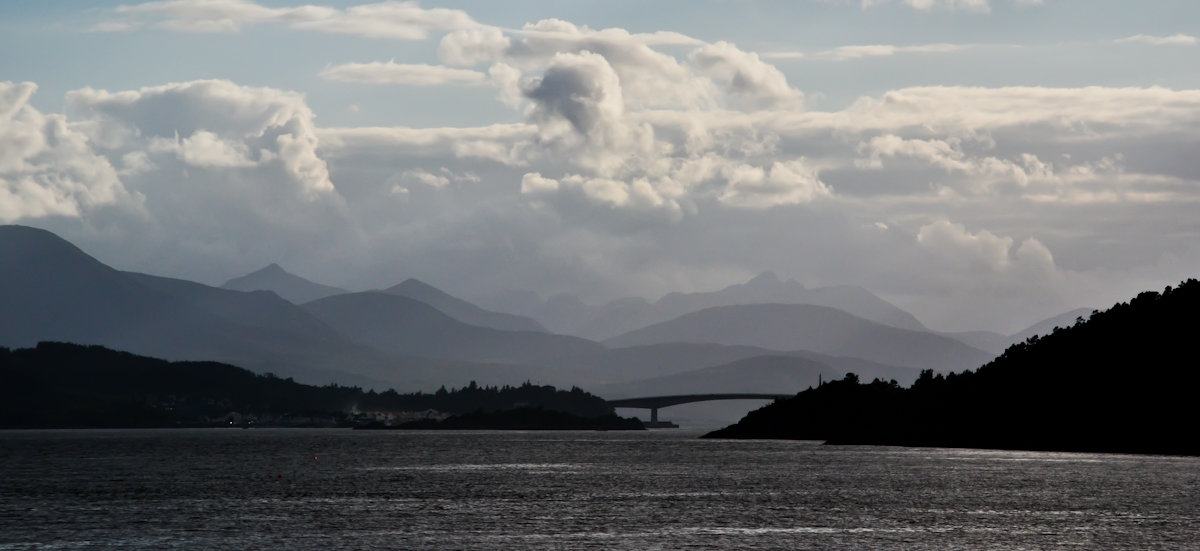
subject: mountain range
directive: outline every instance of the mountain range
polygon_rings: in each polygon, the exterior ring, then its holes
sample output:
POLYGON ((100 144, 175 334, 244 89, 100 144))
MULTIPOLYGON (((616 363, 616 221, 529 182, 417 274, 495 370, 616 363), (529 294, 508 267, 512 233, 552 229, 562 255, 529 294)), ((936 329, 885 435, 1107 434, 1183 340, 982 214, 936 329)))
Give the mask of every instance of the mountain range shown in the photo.
POLYGON ((750 304, 713 307, 627 333, 604 342, 615 347, 677 342, 714 343, 728 345, 754 346, 775 350, 803 349, 826 354, 855 357, 901 366, 930 368, 941 371, 971 368, 989 360, 992 356, 953 339, 928 332, 903 329, 864 319, 833 308, 804 304, 750 304))
POLYGON ((588 305, 573 295, 559 294, 543 300, 534 293, 511 292, 502 297, 484 298, 496 309, 522 314, 533 318, 557 331, 597 340, 603 340, 700 310, 721 306, 755 304, 808 304, 836 308, 859 317, 900 328, 928 332, 926 327, 912 315, 860 287, 840 286, 808 288, 794 280, 783 280, 771 271, 765 271, 745 283, 732 285, 717 291, 690 293, 670 293, 653 302, 637 297, 616 299, 600 306, 588 305))
POLYGON ((851 371, 870 377, 911 381, 916 367, 942 371, 977 367, 993 356, 945 335, 933 334, 910 315, 863 290, 852 287, 805 288, 767 273, 745 283, 709 293, 671 294, 653 303, 629 299, 611 303, 604 333, 667 316, 674 317, 630 329, 603 342, 552 332, 530 317, 484 309, 412 278, 385 290, 353 293, 305 280, 274 265, 216 287, 189 281, 113 269, 50 232, 22 226, 0 226, 0 346, 29 347, 42 340, 101 345, 171 360, 215 360, 316 384, 336 383, 405 390, 433 390, 442 385, 515 384, 528 380, 561 386, 588 385, 614 394, 669 391, 672 385, 709 392, 729 391, 732 381, 789 393, 810 385, 815 374, 839 375, 851 371), (647 312, 620 321, 617 308, 647 312), (783 302, 803 298, 845 307, 783 302))

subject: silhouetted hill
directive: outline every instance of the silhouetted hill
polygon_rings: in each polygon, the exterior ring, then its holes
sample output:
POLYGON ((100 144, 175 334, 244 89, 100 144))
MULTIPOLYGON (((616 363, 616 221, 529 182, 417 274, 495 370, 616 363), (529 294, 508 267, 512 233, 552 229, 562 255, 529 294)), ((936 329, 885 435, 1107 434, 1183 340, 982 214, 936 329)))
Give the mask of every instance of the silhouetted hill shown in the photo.
POLYGON ((1011 335, 1007 335, 986 331, 950 332, 941 334, 982 350, 998 355, 1010 346, 1023 342, 1032 336, 1049 334, 1057 327, 1064 327, 1073 325, 1078 318, 1086 319, 1092 314, 1093 309, 1081 308, 1045 319, 1011 335))
POLYGON ((467 324, 501 330, 547 332, 546 328, 531 318, 486 310, 444 292, 432 286, 415 279, 409 279, 383 291, 394 295, 407 297, 430 305, 447 315, 467 324))
POLYGON ((462 413, 531 407, 591 418, 612 415, 612 408, 602 399, 574 387, 569 391, 529 384, 513 387, 481 387, 473 383, 461 389, 431 393, 364 392, 361 388, 333 385, 316 387, 215 362, 172 362, 94 346, 42 342, 35 348, 12 350, 0 347, 0 428, 75 427, 202 426, 226 423, 226 417, 239 423, 252 414, 265 424, 349 424, 352 411, 398 412, 434 410, 445 413, 462 413))
POLYGON ((957 332, 940 332, 941 335, 958 341, 967 345, 992 354, 998 355, 1008 346, 1013 343, 1009 343, 1009 336, 1001 333, 989 331, 959 331, 957 332))
POLYGON ((277 264, 273 263, 261 269, 240 277, 232 279, 223 284, 222 288, 239 291, 255 291, 262 290, 271 291, 283 298, 295 304, 300 304, 325 297, 349 292, 343 289, 313 282, 299 276, 289 273, 277 264))
POLYGON ((451 317, 423 302, 406 297, 380 292, 362 292, 329 297, 303 305, 305 309, 340 332, 361 343, 389 352, 440 358, 488 362, 502 362, 533 365, 555 365, 565 357, 590 354, 604 349, 603 345, 580 338, 533 331, 504 331, 466 324, 451 317))
POLYGON ((939 371, 961 369, 977 366, 989 360, 993 356, 949 338, 925 332, 906 330, 866 320, 832 308, 802 304, 760 304, 716 307, 685 315, 670 321, 657 324, 605 341, 612 348, 671 342, 707 342, 728 345, 756 346, 778 351, 807 350, 830 355, 856 357, 891 365, 934 369, 939 371))
POLYGON ((926 372, 908 389, 882 382, 861 384, 852 376, 751 413, 737 424, 711 434, 716 437, 820 439, 835 443, 1184 454, 1200 455, 1200 440, 1194 429, 1200 416, 1194 404, 1195 389, 1200 385, 1200 372, 1192 364, 1192 339, 1200 328, 1200 281, 1189 280, 1162 293, 1147 292, 1078 323, 1010 347, 1001 356, 977 370, 944 376, 926 372))
POLYGON ((1090 308, 1080 308, 1038 322, 1009 336, 1005 348, 1012 345, 1022 343, 1031 337, 1048 335, 1059 327, 1072 327, 1078 319, 1088 320, 1094 310, 1090 308))

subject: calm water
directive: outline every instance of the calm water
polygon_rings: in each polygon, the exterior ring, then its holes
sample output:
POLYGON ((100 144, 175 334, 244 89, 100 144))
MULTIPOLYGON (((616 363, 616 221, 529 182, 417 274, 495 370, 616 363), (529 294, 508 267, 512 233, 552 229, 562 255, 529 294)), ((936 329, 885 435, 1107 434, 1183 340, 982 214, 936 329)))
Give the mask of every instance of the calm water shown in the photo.
POLYGON ((0 432, 0 549, 723 549, 1200 549, 1200 460, 1188 458, 890 448, 830 447, 800 442, 700 441, 694 433, 416 433, 333 430, 224 430, 184 431, 86 431, 0 432))

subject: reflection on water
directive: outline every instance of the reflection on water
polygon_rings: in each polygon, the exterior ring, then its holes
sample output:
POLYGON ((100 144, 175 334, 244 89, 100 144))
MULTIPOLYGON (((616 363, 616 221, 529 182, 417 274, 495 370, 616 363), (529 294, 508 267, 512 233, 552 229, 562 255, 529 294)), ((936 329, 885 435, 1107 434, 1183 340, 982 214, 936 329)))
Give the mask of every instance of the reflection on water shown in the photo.
POLYGON ((48 431, 0 433, 0 549, 599 549, 1015 549, 1200 549, 1200 459, 1174 457, 826 446, 808 442, 697 440, 693 434, 670 431, 645 433, 462 433, 260 429, 176 431, 48 431))

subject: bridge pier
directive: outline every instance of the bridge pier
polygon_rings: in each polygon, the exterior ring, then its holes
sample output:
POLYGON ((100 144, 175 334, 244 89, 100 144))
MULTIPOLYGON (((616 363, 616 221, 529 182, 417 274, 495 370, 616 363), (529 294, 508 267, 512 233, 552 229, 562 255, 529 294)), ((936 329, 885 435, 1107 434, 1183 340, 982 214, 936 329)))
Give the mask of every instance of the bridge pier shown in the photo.
POLYGON ((649 409, 651 410, 650 423, 654 424, 658 424, 658 407, 653 407, 649 409))

